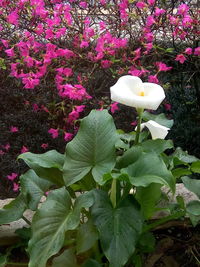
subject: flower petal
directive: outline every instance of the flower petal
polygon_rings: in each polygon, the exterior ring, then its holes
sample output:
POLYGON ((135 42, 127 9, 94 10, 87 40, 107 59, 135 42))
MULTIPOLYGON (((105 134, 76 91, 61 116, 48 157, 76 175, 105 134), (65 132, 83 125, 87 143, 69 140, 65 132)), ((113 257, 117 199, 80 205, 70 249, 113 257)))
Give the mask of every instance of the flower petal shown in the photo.
POLYGON ((152 120, 147 121, 149 122, 143 123, 141 125, 141 130, 146 126, 149 130, 151 134, 153 140, 154 139, 164 139, 168 133, 168 132, 170 129, 164 126, 163 126, 152 120))

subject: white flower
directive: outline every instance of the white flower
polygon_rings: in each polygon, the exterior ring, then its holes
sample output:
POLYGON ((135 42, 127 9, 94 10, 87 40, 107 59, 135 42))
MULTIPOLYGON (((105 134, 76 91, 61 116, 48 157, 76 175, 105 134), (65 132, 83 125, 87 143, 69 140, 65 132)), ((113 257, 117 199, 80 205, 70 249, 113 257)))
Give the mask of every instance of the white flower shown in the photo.
POLYGON ((165 97, 165 94, 163 88, 157 84, 144 82, 143 84, 142 80, 138 77, 129 75, 125 75, 125 76, 120 77, 116 84, 114 85, 110 88, 111 94, 111 98, 112 100, 120 103, 125 105, 137 108, 149 109, 156 110, 165 97))
POLYGON ((168 133, 168 132, 170 129, 164 126, 163 126, 152 120, 147 121, 149 122, 143 123, 141 125, 141 130, 146 126, 149 130, 151 134, 153 140, 154 139, 164 139, 168 133))

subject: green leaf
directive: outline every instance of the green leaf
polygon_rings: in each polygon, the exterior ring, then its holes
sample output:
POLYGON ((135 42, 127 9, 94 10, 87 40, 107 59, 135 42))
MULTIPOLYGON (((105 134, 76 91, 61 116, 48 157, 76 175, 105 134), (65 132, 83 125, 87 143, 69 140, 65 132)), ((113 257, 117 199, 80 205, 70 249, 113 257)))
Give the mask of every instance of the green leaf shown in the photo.
POLYGON ((154 213, 156 209, 156 204, 160 198, 161 196, 161 189, 160 191, 161 186, 160 184, 152 183, 146 187, 137 187, 136 192, 136 198, 139 203, 140 203, 141 207, 141 209, 145 218, 146 219, 147 219, 151 218, 154 213))
POLYGON ((76 257, 74 251, 74 249, 72 248, 68 248, 70 249, 65 250, 62 254, 55 258, 54 258, 51 266, 54 267, 78 267, 77 260, 76 262, 76 257))
POLYGON ((188 214, 193 225, 194 226, 196 226, 200 220, 200 201, 196 200, 189 202, 186 207, 186 210, 188 214))
POLYGON ((29 267, 45 267, 48 259, 53 255, 59 252, 63 245, 65 237, 65 232, 69 230, 74 230, 78 226, 80 219, 80 212, 82 208, 89 208, 93 203, 93 195, 91 191, 87 193, 79 196, 74 205, 74 209, 72 211, 71 205, 72 205, 69 193, 65 188, 61 188, 49 193, 46 200, 36 212, 33 218, 32 227, 32 237, 29 243, 28 249, 30 256, 30 260, 29 267), (40 260, 38 263, 38 258, 40 260))
POLYGON ((96 225, 99 232, 100 240, 103 251, 105 255, 109 261, 111 267, 120 267, 125 265, 129 258, 134 252, 138 237, 142 231, 143 219, 140 212, 139 207, 137 203, 132 196, 129 196, 121 202, 114 208, 113 207, 108 196, 106 192, 99 190, 94 190, 95 200, 94 204, 91 209, 91 212, 94 223, 96 225))
POLYGON ((88 250, 93 247, 93 246, 98 239, 98 232, 91 219, 90 219, 85 223, 80 225, 80 226, 77 233, 77 240, 76 238, 77 244, 77 254, 83 253, 84 252, 88 250))
POLYGON ((144 151, 148 152, 149 151, 154 152, 158 154, 162 153, 163 152, 167 149, 169 149, 173 148, 173 142, 171 140, 167 140, 157 139, 155 140, 148 140, 144 142, 141 144, 144 151))
POLYGON ((196 173, 200 173, 200 161, 195 161, 197 162, 193 162, 191 166, 191 168, 192 172, 196 173))
POLYGON ((183 151, 180 147, 178 147, 173 154, 174 159, 174 163, 175 165, 183 163, 190 163, 198 161, 199 159, 194 156, 190 155, 189 155, 187 151, 183 151))
POLYGON ((44 194, 49 188, 52 184, 52 183, 46 180, 42 179, 38 176, 36 174, 33 170, 28 170, 26 173, 20 176, 21 191, 25 198, 26 198, 28 207, 32 210, 36 210, 41 198, 44 194))
POLYGON ((68 186, 80 180, 87 174, 91 171, 94 178, 96 182, 102 185, 103 183, 103 175, 111 171, 115 164, 115 145, 117 141, 118 136, 116 132, 116 128, 114 124, 112 116, 108 114, 107 110, 100 111, 92 110, 90 114, 81 121, 81 125, 77 135, 72 141, 68 143, 66 147, 66 151, 64 167, 64 176, 65 184, 68 186))
POLYGON ((7 255, 0 255, 0 267, 5 267, 7 263, 7 255))
POLYGON ((196 216, 200 216, 200 201, 196 200, 192 200, 194 201, 189 202, 186 207, 186 211, 191 214, 196 216))
POLYGON ((152 120, 160 124, 161 125, 166 126, 164 127, 171 128, 173 125, 174 121, 172 120, 167 119, 164 113, 162 113, 158 115, 152 114, 146 111, 144 113, 143 111, 142 118, 145 122, 146 121, 152 120))
POLYGON ((185 175, 190 175, 192 173, 189 169, 185 168, 175 168, 177 169, 173 169, 172 172, 172 173, 175 178, 179 178, 185 175))
POLYGON ((42 154, 36 154, 29 152, 21 154, 18 158, 19 159, 23 159, 29 167, 33 169, 38 176, 44 179, 46 179, 53 183, 57 185, 62 186, 64 185, 63 177, 62 176, 62 172, 64 161, 64 155, 63 155, 59 153, 55 150, 52 150, 42 154))
POLYGON ((200 197, 200 180, 194 179, 189 179, 191 178, 184 176, 186 177, 182 177, 182 181, 183 181, 185 187, 190 191, 194 193, 198 196, 199 199, 200 197))
POLYGON ((140 157, 142 153, 142 147, 140 146, 134 146, 132 147, 123 154, 123 156, 119 157, 118 157, 117 161, 116 168, 121 169, 119 168, 124 168, 138 160, 139 156, 140 157))
POLYGON ((22 216, 26 208, 26 203, 24 198, 22 194, 21 193, 18 197, 8 204, 3 207, 3 209, 0 209, 0 224, 5 224, 10 223, 10 222, 19 220, 22 216))
POLYGON ((121 172, 129 175, 130 182, 132 185, 146 187, 152 183, 155 183, 168 186, 172 191, 174 194, 175 190, 175 180, 172 174, 171 173, 167 168, 164 162, 160 156, 153 152, 149 152, 151 153, 142 153, 142 154, 136 162, 121 170, 121 172))
POLYGON ((101 264, 95 260, 93 259, 89 259, 82 265, 80 266, 83 267, 103 267, 102 264, 101 264))
POLYGON ((154 251, 156 242, 154 235, 150 232, 145 232, 144 234, 143 232, 139 239, 139 247, 142 252, 149 253, 154 251))

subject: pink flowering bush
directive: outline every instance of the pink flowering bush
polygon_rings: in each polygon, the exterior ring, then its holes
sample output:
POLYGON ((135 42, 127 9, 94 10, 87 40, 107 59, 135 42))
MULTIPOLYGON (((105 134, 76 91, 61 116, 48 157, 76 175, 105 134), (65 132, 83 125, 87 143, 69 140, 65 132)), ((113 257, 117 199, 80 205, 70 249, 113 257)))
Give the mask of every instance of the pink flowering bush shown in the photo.
MULTIPOLYGON (((0 63, 1 71, 13 78, 17 84, 29 93, 35 95, 35 101, 30 102, 27 97, 24 101, 24 107, 31 109, 31 112, 42 113, 47 116, 48 126, 45 133, 52 139, 60 138, 65 142, 70 141, 78 129, 78 120, 93 107, 98 109, 107 108, 114 114, 120 107, 116 104, 110 104, 108 88, 122 75, 129 74, 140 77, 145 81, 156 83, 166 83, 170 81, 163 78, 166 74, 189 65, 194 69, 198 71, 196 62, 200 54, 200 48, 198 42, 199 30, 197 26, 199 16, 197 5, 191 1, 187 4, 180 0, 174 4, 169 1, 148 0, 140 1, 130 1, 126 0, 110 1, 104 0, 100 1, 56 0, 47 1, 41 0, 0 0, 0 63), (37 99, 37 95, 42 96, 42 101, 37 99)), ((12 134, 21 134, 17 122, 7 126, 12 134)), ((17 153, 24 153, 30 149, 25 140, 17 153)), ((48 142, 42 140, 38 145, 40 149, 48 149, 48 142)), ((1 144, 1 157, 5 157, 6 151, 1 144)))

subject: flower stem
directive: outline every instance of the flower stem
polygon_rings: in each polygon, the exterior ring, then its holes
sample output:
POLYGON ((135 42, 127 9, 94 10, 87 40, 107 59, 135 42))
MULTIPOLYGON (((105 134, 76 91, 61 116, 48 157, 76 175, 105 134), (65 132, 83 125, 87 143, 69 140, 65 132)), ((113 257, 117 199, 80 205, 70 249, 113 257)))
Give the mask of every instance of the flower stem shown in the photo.
POLYGON ((138 121, 136 133, 135 144, 136 146, 139 142, 139 138, 141 129, 141 125, 142 117, 143 109, 139 108, 137 109, 138 115, 138 121))
POLYGON ((111 187, 111 193, 110 198, 114 208, 115 208, 116 204, 116 192, 117 194, 116 189, 116 179, 113 179, 111 187))
POLYGON ((22 216, 22 219, 29 225, 31 225, 31 223, 26 217, 22 216))

